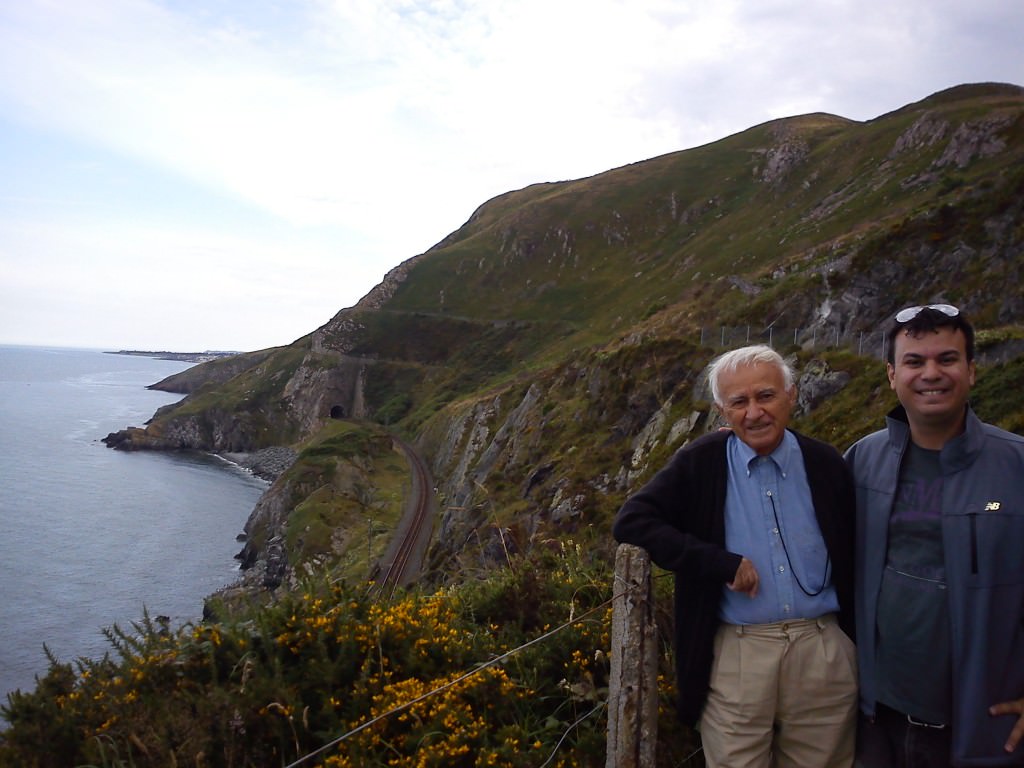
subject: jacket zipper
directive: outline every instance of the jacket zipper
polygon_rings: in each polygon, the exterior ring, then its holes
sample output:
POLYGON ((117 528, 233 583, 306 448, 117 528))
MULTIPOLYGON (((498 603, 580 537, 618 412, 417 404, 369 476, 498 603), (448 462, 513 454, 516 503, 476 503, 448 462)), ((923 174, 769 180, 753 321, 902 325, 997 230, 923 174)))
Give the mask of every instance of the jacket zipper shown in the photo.
POLYGON ((971 513, 968 515, 970 523, 970 536, 971 558, 971 571, 972 575, 978 574, 978 555, 976 521, 977 513, 971 513))

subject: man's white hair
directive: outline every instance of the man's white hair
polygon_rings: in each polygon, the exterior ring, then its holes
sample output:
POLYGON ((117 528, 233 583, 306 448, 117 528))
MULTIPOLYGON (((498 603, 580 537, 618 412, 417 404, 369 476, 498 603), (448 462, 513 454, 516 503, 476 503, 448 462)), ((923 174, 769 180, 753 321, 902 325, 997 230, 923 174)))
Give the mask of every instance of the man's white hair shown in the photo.
POLYGON ((708 380, 715 404, 724 406, 719 383, 720 375, 724 372, 735 372, 739 367, 760 364, 769 364, 777 366, 782 373, 785 390, 790 390, 794 384, 794 374, 792 369, 780 354, 767 345, 751 345, 726 352, 711 362, 708 372, 708 380))

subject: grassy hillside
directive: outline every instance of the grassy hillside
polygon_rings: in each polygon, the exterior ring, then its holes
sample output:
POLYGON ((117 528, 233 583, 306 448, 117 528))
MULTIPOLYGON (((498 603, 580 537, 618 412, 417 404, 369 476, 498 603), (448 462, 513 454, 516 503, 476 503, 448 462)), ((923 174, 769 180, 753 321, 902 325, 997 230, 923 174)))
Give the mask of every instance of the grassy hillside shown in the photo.
MULTIPOLYGON (((390 359, 428 364, 418 399, 440 405, 451 399, 427 394, 451 389, 450 379, 468 373, 471 388, 571 357, 574 352, 656 327, 647 321, 658 314, 661 335, 685 337, 701 326, 749 324, 876 332, 895 307, 938 293, 972 311, 982 326, 1021 321, 1022 309, 999 298, 992 286, 1019 280, 1022 133, 1020 88, 1004 86, 972 86, 953 89, 864 124, 820 114, 776 121, 699 148, 648 160, 578 181, 536 185, 489 200, 463 226, 411 266, 407 276, 381 310, 339 314, 362 325, 357 348, 390 359)), ((348 335, 331 322, 321 330, 327 346, 348 335)))

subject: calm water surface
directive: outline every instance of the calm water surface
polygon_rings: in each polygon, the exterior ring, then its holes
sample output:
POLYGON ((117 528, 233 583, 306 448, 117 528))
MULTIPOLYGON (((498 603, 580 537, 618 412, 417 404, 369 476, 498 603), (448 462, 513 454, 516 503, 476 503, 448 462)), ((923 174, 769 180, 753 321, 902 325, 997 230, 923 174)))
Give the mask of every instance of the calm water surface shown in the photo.
POLYGON ((174 625, 200 618, 203 597, 234 579, 238 568, 232 556, 241 548, 235 538, 267 484, 218 458, 203 455, 113 451, 99 441, 110 432, 129 426, 142 426, 160 406, 177 401, 181 396, 148 390, 144 387, 187 368, 190 364, 92 351, 0 346, 0 679, 0 703, 14 688, 31 689, 46 669, 44 642, 62 661, 101 656, 109 647, 100 630, 116 623, 126 628, 144 614, 170 616, 174 625))

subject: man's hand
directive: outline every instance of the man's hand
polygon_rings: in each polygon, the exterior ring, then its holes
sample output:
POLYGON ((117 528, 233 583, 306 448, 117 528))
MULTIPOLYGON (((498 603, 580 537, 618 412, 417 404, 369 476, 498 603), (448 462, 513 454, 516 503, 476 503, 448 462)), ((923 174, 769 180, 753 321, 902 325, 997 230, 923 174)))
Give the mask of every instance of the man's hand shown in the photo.
POLYGON ((759 577, 755 567, 751 561, 745 557, 743 557, 734 577, 733 581, 729 582, 726 586, 731 590, 747 594, 749 597, 753 598, 757 595, 759 583, 759 577))
POLYGON ((1019 715, 1019 719, 1011 732, 1005 745, 1006 752, 1013 752, 1023 737, 1024 739, 1024 698, 1020 699, 996 704, 990 707, 990 714, 994 716, 998 715, 1015 714, 1019 715))

